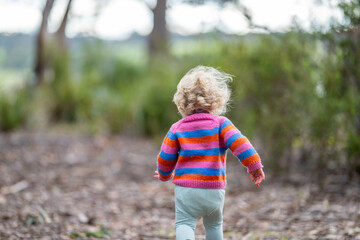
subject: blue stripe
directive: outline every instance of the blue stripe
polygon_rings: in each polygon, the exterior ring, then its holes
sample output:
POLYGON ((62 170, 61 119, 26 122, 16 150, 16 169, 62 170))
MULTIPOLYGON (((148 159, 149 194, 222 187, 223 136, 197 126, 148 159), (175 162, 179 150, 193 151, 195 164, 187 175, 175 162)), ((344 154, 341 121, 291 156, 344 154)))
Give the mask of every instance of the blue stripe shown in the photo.
POLYGON ((226 169, 224 168, 217 169, 203 168, 183 168, 181 169, 176 169, 174 174, 180 176, 178 175, 190 174, 194 174, 209 175, 214 176, 225 175, 226 171, 226 169))
POLYGON ((206 149, 188 150, 180 150, 179 155, 184 157, 201 156, 219 155, 220 154, 222 155, 226 153, 226 148, 214 148, 210 149, 206 149))
POLYGON ((170 131, 169 130, 166 136, 170 139, 176 141, 177 139, 176 135, 170 131))
POLYGON ((244 136, 239 132, 232 135, 232 136, 228 138, 226 145, 227 148, 230 148, 231 144, 236 140, 244 136))
POLYGON ((231 121, 227 119, 228 120, 225 120, 222 124, 220 128, 220 133, 222 130, 222 129, 229 125, 233 124, 232 123, 231 121))
POLYGON ((191 131, 183 132, 177 132, 178 137, 186 138, 199 137, 208 136, 216 134, 218 134, 219 128, 220 127, 216 127, 212 129, 204 129, 191 131))
POLYGON ((239 159, 241 161, 252 155, 257 153, 254 148, 251 148, 241 153, 237 156, 239 159))
POLYGON ((158 168, 159 169, 157 169, 160 174, 163 175, 167 176, 171 174, 173 171, 174 170, 170 171, 163 171, 158 168))
POLYGON ((172 160, 176 160, 178 156, 178 154, 170 154, 163 152, 165 151, 160 151, 160 152, 159 156, 165 160, 172 161, 172 160))

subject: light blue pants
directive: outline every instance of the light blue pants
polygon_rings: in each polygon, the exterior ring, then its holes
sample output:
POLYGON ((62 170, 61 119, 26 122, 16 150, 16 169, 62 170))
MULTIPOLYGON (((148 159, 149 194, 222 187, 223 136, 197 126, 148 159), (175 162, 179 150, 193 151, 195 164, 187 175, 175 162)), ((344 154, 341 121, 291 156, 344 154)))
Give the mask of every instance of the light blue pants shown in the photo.
POLYGON ((223 218, 222 214, 224 205, 225 193, 225 189, 208 189, 183 187, 175 185, 175 197, 176 219, 175 223, 176 229, 176 240, 194 240, 195 236, 194 232, 198 218, 203 216, 203 222, 206 232, 206 240, 223 240, 223 227, 222 229, 223 218))

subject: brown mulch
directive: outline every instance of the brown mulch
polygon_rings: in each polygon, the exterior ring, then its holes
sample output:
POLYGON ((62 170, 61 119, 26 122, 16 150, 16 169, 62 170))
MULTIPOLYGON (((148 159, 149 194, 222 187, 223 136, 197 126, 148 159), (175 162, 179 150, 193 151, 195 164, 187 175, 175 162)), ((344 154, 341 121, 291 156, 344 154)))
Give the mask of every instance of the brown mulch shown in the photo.
MULTIPOLYGON (((158 147, 148 140, 125 136, 96 136, 76 134, 42 133, 21 132, 0 135, 0 239, 68 239, 72 237, 76 239, 102 239, 175 239, 174 218, 173 187, 172 183, 162 183, 153 178, 158 147)), ((267 175, 267 180, 258 188, 250 181, 244 168, 230 156, 227 167, 228 181, 224 214, 224 239, 360 239, 360 191, 358 185, 342 182, 341 176, 329 176, 324 187, 319 187, 304 177, 294 185, 267 175)), ((200 221, 196 233, 197 239, 205 239, 203 226, 200 221)))

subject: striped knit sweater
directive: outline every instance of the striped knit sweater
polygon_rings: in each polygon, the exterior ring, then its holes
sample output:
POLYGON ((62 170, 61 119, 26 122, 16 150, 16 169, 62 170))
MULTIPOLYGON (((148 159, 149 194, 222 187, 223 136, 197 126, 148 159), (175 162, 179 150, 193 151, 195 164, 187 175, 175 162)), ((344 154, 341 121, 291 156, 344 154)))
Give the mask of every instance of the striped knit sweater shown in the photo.
POLYGON ((159 179, 163 181, 169 181, 173 176, 173 183, 180 186, 199 188, 226 188, 226 152, 229 147, 232 152, 248 170, 248 173, 263 167, 259 156, 247 138, 241 134, 239 130, 234 126, 230 120, 225 117, 213 115, 208 113, 200 113, 188 116, 184 118, 172 125, 163 142, 157 161, 157 168, 160 176, 159 179))

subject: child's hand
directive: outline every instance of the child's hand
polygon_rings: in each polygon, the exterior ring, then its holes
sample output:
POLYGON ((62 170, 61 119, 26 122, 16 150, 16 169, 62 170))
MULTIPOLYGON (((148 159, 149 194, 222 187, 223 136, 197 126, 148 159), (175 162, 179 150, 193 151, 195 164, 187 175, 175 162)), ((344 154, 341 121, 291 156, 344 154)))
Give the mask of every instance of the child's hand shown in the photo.
POLYGON ((156 170, 154 174, 154 177, 157 179, 159 179, 160 176, 158 171, 156 170))
POLYGON ((256 183, 254 184, 259 187, 260 183, 264 180, 265 180, 265 175, 261 167, 260 169, 258 169, 254 171, 249 173, 250 175, 251 180, 256 183))

